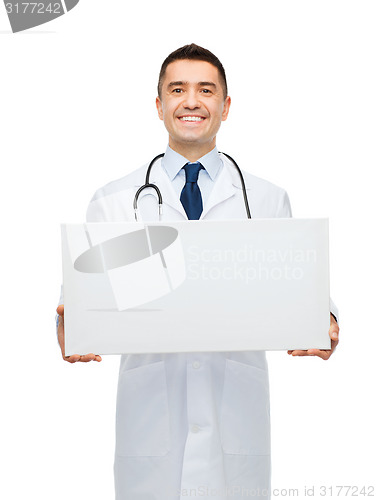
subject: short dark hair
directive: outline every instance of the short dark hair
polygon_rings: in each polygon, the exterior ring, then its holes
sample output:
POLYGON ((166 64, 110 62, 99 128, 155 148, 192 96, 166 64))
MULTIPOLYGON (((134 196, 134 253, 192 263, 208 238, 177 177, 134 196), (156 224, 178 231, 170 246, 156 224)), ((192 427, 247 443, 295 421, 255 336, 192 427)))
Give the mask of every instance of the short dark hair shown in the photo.
POLYGON ((181 47, 170 54, 164 61, 161 67, 158 83, 158 95, 161 99, 161 92, 163 81, 166 71, 167 66, 171 63, 177 60, 192 60, 205 61, 210 63, 218 69, 224 94, 224 98, 226 98, 228 93, 226 76, 224 68, 219 59, 210 51, 193 43, 192 44, 181 47))

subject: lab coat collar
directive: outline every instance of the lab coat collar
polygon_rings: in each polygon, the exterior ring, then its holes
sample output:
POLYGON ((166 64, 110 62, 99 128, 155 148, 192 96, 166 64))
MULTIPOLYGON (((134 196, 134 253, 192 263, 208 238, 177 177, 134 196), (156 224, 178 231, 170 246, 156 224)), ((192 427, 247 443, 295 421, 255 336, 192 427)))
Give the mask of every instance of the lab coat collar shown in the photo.
MULTIPOLYGON (((176 177, 181 169, 190 161, 172 149, 168 146, 165 154, 162 160, 162 165, 171 181, 176 177)), ((204 167, 213 182, 221 170, 223 166, 221 158, 218 153, 217 147, 214 147, 211 151, 196 161, 201 163, 204 167)))
MULTIPOLYGON (((200 219, 205 218, 206 214, 215 206, 235 195, 238 189, 236 177, 237 173, 234 167, 228 159, 216 151, 217 156, 222 160, 224 166, 217 175, 215 183, 208 199, 203 209, 200 219)), ((187 219, 187 216, 178 196, 172 185, 170 178, 165 168, 163 168, 161 158, 154 165, 151 172, 150 182, 158 186, 162 194, 163 204, 168 205, 181 214, 182 218, 187 219)), ((151 194, 156 195, 150 188, 145 190, 140 194, 140 199, 144 196, 151 194)), ((183 158, 186 164, 186 159, 180 155, 183 158)), ((175 152, 169 148, 175 154, 179 154, 175 152)), ((137 184, 136 188, 141 187, 137 184)))

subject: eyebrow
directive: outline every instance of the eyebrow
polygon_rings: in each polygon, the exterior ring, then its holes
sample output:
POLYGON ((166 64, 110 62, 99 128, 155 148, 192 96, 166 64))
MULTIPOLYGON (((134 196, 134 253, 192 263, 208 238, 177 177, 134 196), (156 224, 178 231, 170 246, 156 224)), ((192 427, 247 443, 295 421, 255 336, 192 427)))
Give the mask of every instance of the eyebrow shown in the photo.
MULTIPOLYGON (((190 83, 186 81, 173 81, 168 84, 168 88, 169 88, 176 86, 180 86, 187 85, 190 83)), ((208 86, 212 87, 216 89, 217 87, 215 83, 214 82, 206 81, 201 81, 203 82, 198 82, 198 85, 202 87, 203 86, 208 86)))

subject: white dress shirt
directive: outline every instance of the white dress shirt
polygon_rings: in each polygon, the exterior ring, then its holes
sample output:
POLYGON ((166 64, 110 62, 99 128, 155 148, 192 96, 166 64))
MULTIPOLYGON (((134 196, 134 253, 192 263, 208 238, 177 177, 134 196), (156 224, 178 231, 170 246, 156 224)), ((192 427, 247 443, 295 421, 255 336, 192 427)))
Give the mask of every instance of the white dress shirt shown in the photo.
MULTIPOLYGON (((215 148, 199 159, 197 160, 204 168, 199 172, 198 185, 200 189, 204 208, 217 178, 223 168, 223 162, 218 153, 217 147, 213 147, 215 148)), ((175 191, 179 198, 182 190, 185 184, 185 173, 182 167, 191 162, 168 146, 165 155, 162 159, 161 165, 166 172, 170 180, 175 191)))

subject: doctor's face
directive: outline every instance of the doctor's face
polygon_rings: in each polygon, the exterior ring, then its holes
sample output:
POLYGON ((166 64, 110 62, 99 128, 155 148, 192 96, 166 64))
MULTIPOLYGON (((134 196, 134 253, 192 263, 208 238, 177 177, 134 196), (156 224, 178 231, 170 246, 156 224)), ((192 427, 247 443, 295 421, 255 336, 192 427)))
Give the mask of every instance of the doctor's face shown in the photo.
POLYGON ((177 60, 167 66, 161 90, 161 98, 157 97, 156 101, 159 118, 164 121, 165 126, 169 134, 169 146, 177 152, 185 152, 187 148, 200 149, 204 154, 214 148, 216 135, 222 122, 227 119, 231 101, 229 96, 225 100, 218 69, 207 61, 185 60, 177 60))

